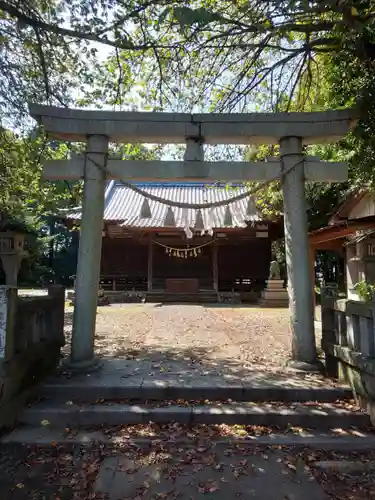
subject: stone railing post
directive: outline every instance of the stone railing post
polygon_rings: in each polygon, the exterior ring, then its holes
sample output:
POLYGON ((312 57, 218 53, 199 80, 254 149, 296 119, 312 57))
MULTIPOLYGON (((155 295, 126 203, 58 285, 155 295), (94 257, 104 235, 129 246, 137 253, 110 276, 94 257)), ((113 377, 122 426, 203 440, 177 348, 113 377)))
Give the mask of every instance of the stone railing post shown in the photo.
POLYGON ((359 350, 364 357, 373 358, 375 355, 375 296, 373 296, 371 301, 369 305, 371 313, 371 317, 363 316, 359 315, 359 333, 358 338, 359 346, 359 350))
POLYGON ((54 316, 53 321, 54 335, 56 331, 56 334, 63 346, 65 342, 64 331, 64 326, 65 304, 65 287, 61 285, 50 285, 48 288, 48 296, 56 299, 58 307, 54 316))
POLYGON ((321 346, 324 351, 325 357, 326 372, 329 377, 336 378, 338 377, 338 360, 329 353, 326 348, 327 344, 336 344, 334 300, 336 299, 336 291, 331 288, 325 287, 321 287, 321 310, 322 332, 322 337, 321 346))
POLYGON ((15 325, 17 310, 18 292, 16 287, 0 286, 0 361, 7 361, 13 356, 15 349, 15 325))
POLYGON ((371 303, 372 307, 372 320, 370 321, 370 325, 371 327, 369 332, 368 351, 370 356, 375 356, 375 295, 373 295, 371 303))

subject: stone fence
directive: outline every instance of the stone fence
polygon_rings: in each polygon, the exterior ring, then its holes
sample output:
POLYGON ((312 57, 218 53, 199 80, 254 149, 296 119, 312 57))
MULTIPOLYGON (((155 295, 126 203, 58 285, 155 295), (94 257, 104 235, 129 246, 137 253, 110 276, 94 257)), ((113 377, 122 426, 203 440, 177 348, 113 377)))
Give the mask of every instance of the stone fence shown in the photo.
POLYGON ((327 291, 322 291, 322 348, 325 354, 327 374, 332 377, 338 378, 351 386, 355 398, 370 414, 373 424, 375 424, 375 302, 364 302, 342 299, 338 300, 334 293, 328 294, 327 291))
POLYGON ((20 408, 33 394, 33 390, 42 379, 55 370, 59 362, 61 348, 64 344, 64 316, 65 294, 64 286, 51 286, 48 291, 48 296, 43 296, 23 298, 18 296, 16 288, 0 287, 0 426, 9 425, 17 415, 20 408))

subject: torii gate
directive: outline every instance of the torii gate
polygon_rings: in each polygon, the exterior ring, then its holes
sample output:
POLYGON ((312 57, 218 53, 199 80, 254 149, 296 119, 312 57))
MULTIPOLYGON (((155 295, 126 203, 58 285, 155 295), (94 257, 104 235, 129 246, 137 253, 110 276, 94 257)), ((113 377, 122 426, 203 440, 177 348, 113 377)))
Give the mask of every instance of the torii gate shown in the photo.
POLYGON ((97 363, 94 357, 94 340, 97 300, 100 272, 105 179, 120 178, 135 181, 162 181, 166 182, 187 181, 211 182, 216 181, 259 181, 282 177, 286 257, 292 337, 292 366, 303 369, 316 369, 317 356, 315 342, 312 285, 304 181, 341 182, 347 180, 347 166, 342 163, 323 162, 303 156, 303 145, 335 142, 344 136, 355 125, 356 115, 353 110, 301 113, 195 114, 149 112, 121 112, 76 110, 30 104, 30 115, 40 123, 49 137, 66 141, 87 142, 86 156, 66 160, 47 161, 44 167, 44 179, 84 179, 84 190, 76 285, 76 298, 73 325, 71 364, 78 369, 89 369, 97 363), (280 144, 280 160, 267 162, 204 162, 201 146, 203 142, 207 144, 280 144), (109 142, 171 144, 186 143, 187 147, 184 161, 126 161, 107 158, 109 142), (111 176, 104 174, 107 166, 111 176))

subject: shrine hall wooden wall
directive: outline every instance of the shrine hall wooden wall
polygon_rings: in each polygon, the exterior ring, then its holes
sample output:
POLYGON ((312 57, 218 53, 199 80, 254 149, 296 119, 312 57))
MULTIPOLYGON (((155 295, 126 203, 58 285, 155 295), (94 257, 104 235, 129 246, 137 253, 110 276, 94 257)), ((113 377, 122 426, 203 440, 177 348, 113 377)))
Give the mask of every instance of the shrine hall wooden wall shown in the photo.
MULTIPOLYGON (((243 278, 257 280, 267 279, 271 257, 271 241, 267 238, 253 238, 229 242, 218 241, 217 248, 218 277, 219 281, 230 281, 243 278)), ((101 276, 125 276, 134 279, 147 279, 148 269, 148 246, 147 242, 140 243, 130 238, 103 238, 101 276)), ((154 282, 161 283, 166 278, 199 278, 206 287, 211 282, 213 275, 213 244, 209 245, 202 249, 202 253, 198 257, 184 258, 171 257, 165 253, 165 249, 153 243, 152 254, 152 273, 154 282)), ((173 246, 182 248, 186 246, 180 243, 173 246)))
POLYGON ((233 278, 245 278, 261 280, 268 277, 270 261, 271 261, 271 243, 269 239, 265 238, 255 238, 250 240, 226 245, 218 248, 218 258, 219 280, 229 280, 233 278))
POLYGON ((135 242, 131 239, 109 238, 103 238, 102 247, 101 272, 102 275, 119 276, 128 276, 140 278, 143 277, 147 277, 148 255, 148 249, 147 245, 141 245, 135 242))

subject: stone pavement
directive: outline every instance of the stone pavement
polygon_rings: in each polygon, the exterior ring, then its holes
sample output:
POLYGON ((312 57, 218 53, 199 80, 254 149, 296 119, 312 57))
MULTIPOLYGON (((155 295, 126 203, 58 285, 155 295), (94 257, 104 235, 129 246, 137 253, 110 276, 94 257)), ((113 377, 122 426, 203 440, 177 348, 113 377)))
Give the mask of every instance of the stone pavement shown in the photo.
MULTIPOLYGON (((365 467, 374 462, 374 451, 348 452, 328 452, 288 446, 260 446, 246 444, 233 440, 219 443, 212 439, 203 439, 200 434, 189 428, 185 428, 186 440, 173 442, 158 435, 141 444, 129 439, 120 446, 112 446, 100 444, 86 445, 67 444, 62 446, 52 442, 44 446, 31 446, 0 443, 0 500, 146 500, 169 499, 193 500, 205 497, 220 500, 238 499, 279 500, 361 500, 373 497, 373 473, 341 474, 330 469, 323 472, 317 464, 330 460, 340 465, 344 459, 365 467)), ((173 436, 173 425, 168 429, 173 436)))
POLYGON ((325 500, 329 498, 315 480, 305 470, 302 462, 296 466, 289 461, 285 452, 278 450, 262 450, 254 447, 219 445, 212 447, 195 447, 186 445, 176 447, 173 451, 166 449, 159 452, 152 451, 138 455, 130 453, 109 456, 102 463, 95 485, 95 492, 108 494, 109 500, 140 499, 150 500, 157 499, 175 499, 188 500, 209 497, 219 500, 239 498, 248 500, 252 498, 262 500, 325 500))
POLYGON ((101 359, 97 370, 90 373, 73 373, 63 364, 57 374, 46 381, 46 385, 54 392, 65 388, 69 390, 75 387, 87 388, 98 387, 102 389, 121 388, 128 393, 128 398, 140 397, 139 390, 142 389, 143 397, 153 399, 153 392, 163 388, 174 388, 186 389, 194 387, 200 391, 210 388, 214 390, 228 388, 228 392, 233 391, 226 396, 235 399, 238 395, 233 388, 240 390, 247 389, 293 389, 298 390, 321 389, 320 393, 325 390, 340 386, 340 384, 324 377, 320 374, 298 371, 285 367, 281 370, 264 370, 256 364, 236 367, 236 371, 218 362, 210 365, 201 360, 186 356, 176 350, 169 357, 165 357, 163 353, 129 352, 128 359, 101 359))

